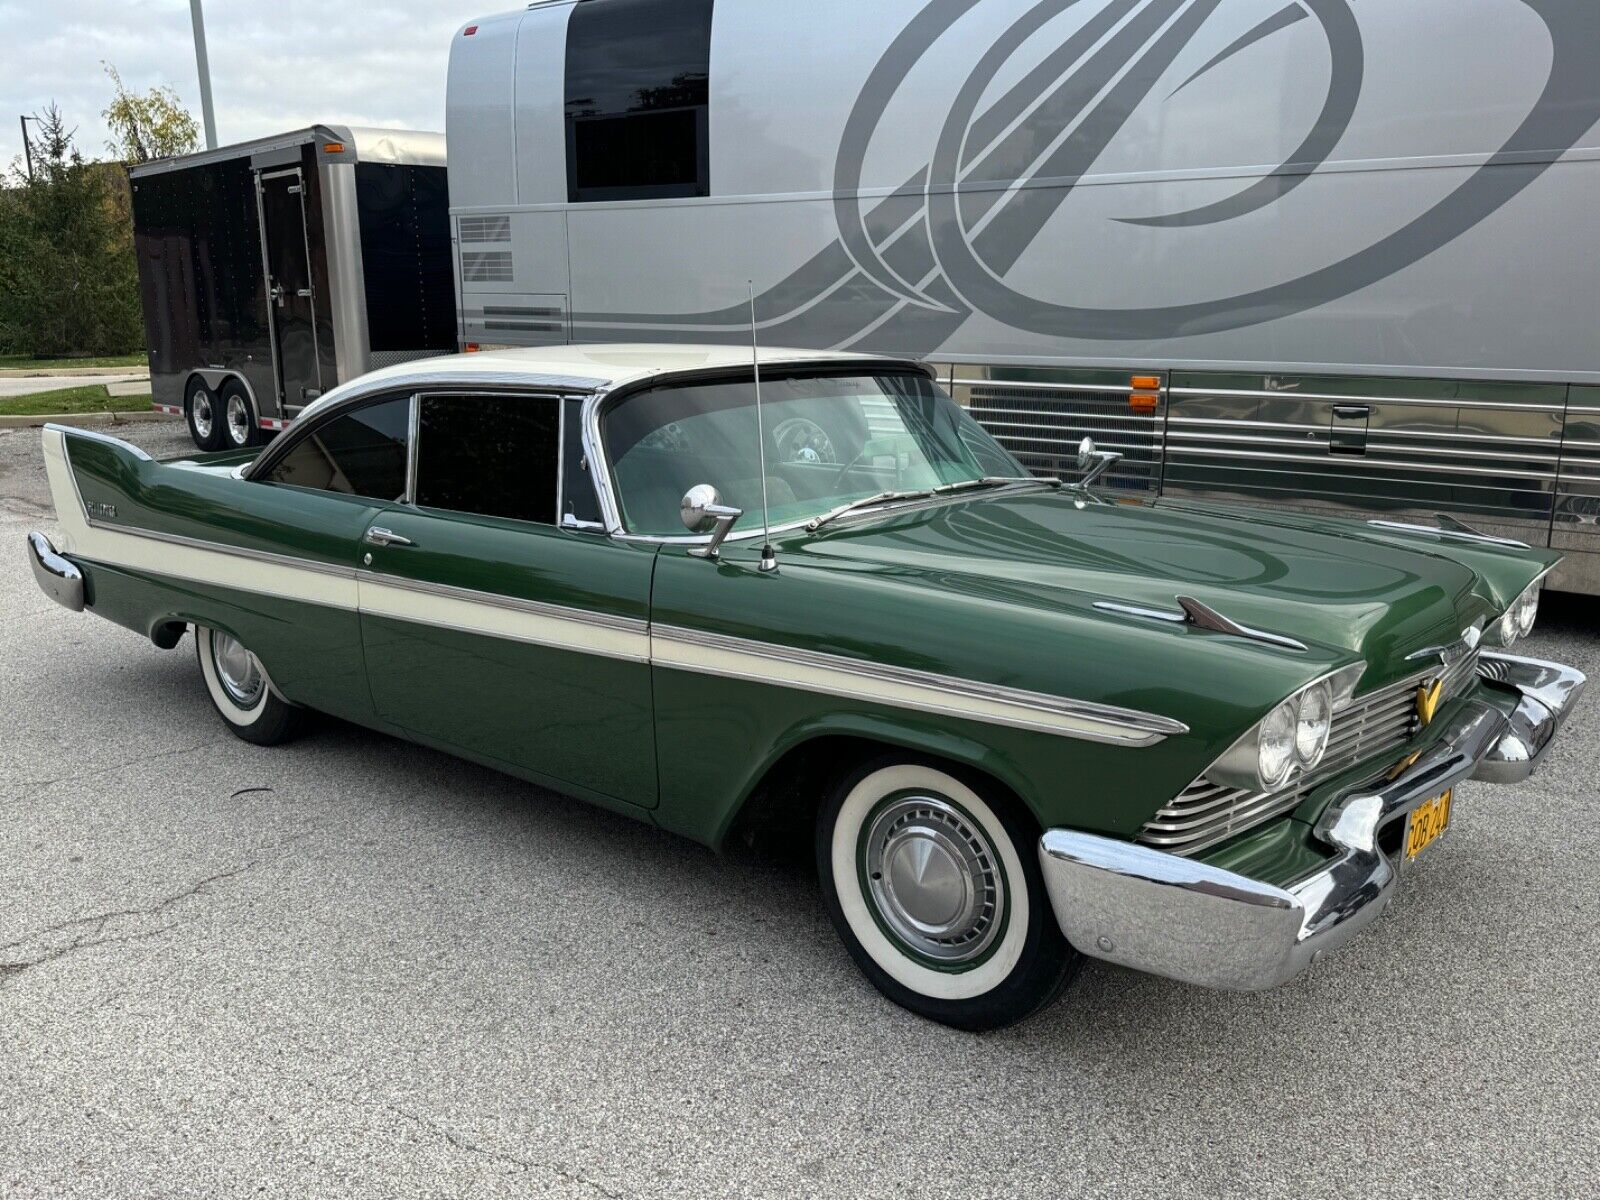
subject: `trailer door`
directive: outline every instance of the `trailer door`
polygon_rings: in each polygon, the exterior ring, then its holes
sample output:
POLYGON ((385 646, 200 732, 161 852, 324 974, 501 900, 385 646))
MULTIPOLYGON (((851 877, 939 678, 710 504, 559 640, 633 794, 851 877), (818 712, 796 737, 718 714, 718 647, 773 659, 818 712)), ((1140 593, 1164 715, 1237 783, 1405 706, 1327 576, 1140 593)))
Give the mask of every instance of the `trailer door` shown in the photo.
POLYGON ((315 316, 315 301, 304 205, 304 181, 300 168, 262 173, 258 176, 262 246, 267 278, 269 310, 280 401, 290 416, 323 391, 315 316))

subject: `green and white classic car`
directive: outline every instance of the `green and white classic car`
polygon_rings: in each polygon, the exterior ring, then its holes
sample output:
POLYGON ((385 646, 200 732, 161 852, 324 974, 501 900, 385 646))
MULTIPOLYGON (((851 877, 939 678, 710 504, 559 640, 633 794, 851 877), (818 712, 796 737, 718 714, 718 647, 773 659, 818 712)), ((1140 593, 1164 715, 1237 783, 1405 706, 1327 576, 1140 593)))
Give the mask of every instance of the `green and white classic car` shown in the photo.
POLYGON ((158 463, 117 438, 51 425, 42 436, 61 533, 28 535, 31 566, 49 595, 173 648, 192 627, 206 689, 231 730, 258 744, 286 741, 314 710, 427 744, 716 846, 754 832, 814 839, 824 901, 847 951, 884 994, 917 1013, 972 1030, 1016 1022, 1056 996, 1086 954, 1205 986, 1257 990, 1281 983, 1370 923, 1392 896, 1397 872, 1452 823, 1454 788, 1467 779, 1514 783, 1531 773, 1585 684, 1579 671, 1506 652, 1530 627, 1554 555, 1452 523, 1354 522, 1179 503, 1114 504, 1091 486, 1110 456, 1084 445, 1074 481, 1032 478, 913 362, 807 352, 716 347, 606 346, 458 355, 380 370, 327 393, 265 450, 158 463))

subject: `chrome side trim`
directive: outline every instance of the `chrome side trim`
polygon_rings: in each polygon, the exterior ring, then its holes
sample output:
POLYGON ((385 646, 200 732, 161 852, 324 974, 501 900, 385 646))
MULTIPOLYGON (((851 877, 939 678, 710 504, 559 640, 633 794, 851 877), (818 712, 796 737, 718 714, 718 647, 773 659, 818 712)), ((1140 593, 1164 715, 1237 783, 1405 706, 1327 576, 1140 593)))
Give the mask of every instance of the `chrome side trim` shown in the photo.
MULTIPOLYGON (((324 562, 246 547, 234 546, 186 536, 118 525, 85 516, 85 521, 90 527, 118 534, 259 562, 341 578, 352 579, 358 574, 355 569, 324 562)), ((109 566, 118 566, 113 561, 109 566)))
POLYGON ((1521 541, 1478 533, 1467 528, 1459 522, 1441 516, 1440 520, 1452 520, 1452 527, 1425 525, 1379 519, 1371 519, 1366 522, 1368 526, 1395 532, 1426 535, 1446 540, 1468 542, 1522 550, 1532 549, 1529 544, 1521 541))
POLYGON ((493 607, 525 615, 582 624, 641 636, 649 632, 650 626, 648 620, 600 613, 495 593, 484 592, 367 570, 356 570, 353 574, 358 581, 416 593, 493 607))
POLYGON ((950 716, 1126 746, 1146 746, 1190 730, 1183 722, 1155 714, 928 672, 672 626, 651 626, 652 660, 658 666, 826 693, 950 716), (863 693, 862 685, 880 685, 876 691, 863 693))
POLYGON ((45 594, 57 603, 72 611, 82 611, 85 606, 84 578, 79 568, 59 554, 47 536, 34 530, 27 535, 30 565, 36 581, 45 594))

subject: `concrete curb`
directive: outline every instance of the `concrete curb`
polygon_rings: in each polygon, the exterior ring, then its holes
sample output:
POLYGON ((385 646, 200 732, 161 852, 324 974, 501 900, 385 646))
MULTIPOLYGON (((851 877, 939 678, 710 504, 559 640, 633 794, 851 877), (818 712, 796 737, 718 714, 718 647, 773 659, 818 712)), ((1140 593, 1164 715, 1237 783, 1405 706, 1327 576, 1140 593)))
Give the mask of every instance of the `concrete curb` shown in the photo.
POLYGON ((0 378, 14 379, 19 378, 47 378, 55 376, 80 376, 133 375, 148 378, 148 367, 132 366, 119 367, 72 367, 50 368, 10 368, 0 369, 0 378))
POLYGON ((138 410, 127 412, 104 412, 59 414, 0 415, 0 429, 37 427, 50 423, 89 428, 101 426, 160 421, 181 421, 183 417, 154 410, 138 410))

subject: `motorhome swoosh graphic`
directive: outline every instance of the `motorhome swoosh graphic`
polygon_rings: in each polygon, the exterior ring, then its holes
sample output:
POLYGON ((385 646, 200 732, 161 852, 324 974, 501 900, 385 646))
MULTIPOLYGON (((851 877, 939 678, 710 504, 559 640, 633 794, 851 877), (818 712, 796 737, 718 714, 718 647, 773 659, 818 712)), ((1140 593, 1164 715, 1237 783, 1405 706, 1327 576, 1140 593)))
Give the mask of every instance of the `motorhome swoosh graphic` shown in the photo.
MULTIPOLYGON (((766 338, 773 343, 854 348, 883 344, 903 353, 931 353, 976 312, 1030 334, 1071 338, 1142 340, 1199 335, 1265 323, 1328 303, 1391 276, 1453 241, 1515 198, 1600 120, 1600 91, 1591 84, 1592 47, 1600 43, 1600 7, 1584 0, 1517 0, 1545 22, 1553 53, 1542 92, 1504 144, 1441 200, 1387 235, 1329 264, 1248 292, 1168 307, 1078 308, 1023 294, 1005 280, 1140 104, 1165 81, 1169 97, 1250 44, 1310 19, 1326 40, 1331 68, 1326 95, 1310 131, 1286 160, 1233 195, 1182 213, 1126 215, 1120 222, 1208 235, 1207 229, 1281 201, 1328 160, 1351 123, 1364 80, 1366 47, 1348 0, 1294 0, 1243 32, 1186 79, 1168 80, 1176 58, 1225 7, 1223 0, 1104 0, 1038 0, 979 57, 950 107, 926 165, 890 194, 863 201, 859 195, 868 148, 913 69, 982 0, 933 0, 901 31, 869 73, 845 126, 835 164, 834 212, 839 236, 798 269, 757 296, 756 312, 766 338), (995 74, 1053 19, 1080 6, 1089 15, 989 107, 979 108, 995 74)), ((743 303, 695 313, 573 313, 574 325, 589 335, 639 334, 688 340, 747 328, 749 310, 743 303)))

